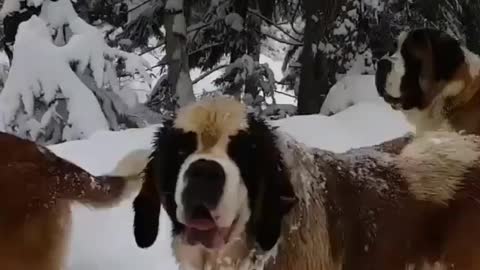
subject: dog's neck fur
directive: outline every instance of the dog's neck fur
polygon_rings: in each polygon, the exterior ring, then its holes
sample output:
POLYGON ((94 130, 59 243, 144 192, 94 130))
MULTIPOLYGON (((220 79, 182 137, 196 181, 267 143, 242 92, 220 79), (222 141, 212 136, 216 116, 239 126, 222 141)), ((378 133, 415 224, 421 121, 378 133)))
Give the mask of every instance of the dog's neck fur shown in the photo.
POLYGON ((466 63, 460 67, 450 82, 446 84, 442 82, 438 90, 440 94, 434 98, 432 102, 427 109, 422 111, 414 110, 404 112, 408 120, 416 126, 417 134, 421 134, 427 131, 440 130, 463 132, 470 134, 480 134, 480 122, 477 118, 472 116, 480 114, 480 57, 464 49, 466 63))
MULTIPOLYGON (((266 269, 271 270, 311 269, 326 270, 340 269, 333 259, 329 238, 327 224, 326 211, 324 202, 325 198, 325 192, 326 177, 325 173, 316 161, 313 153, 306 151, 307 147, 290 138, 284 135, 279 144, 284 154, 284 159, 291 173, 291 180, 294 190, 297 195, 298 203, 291 211, 289 215, 285 218, 282 233, 282 238, 277 251, 282 255, 275 258, 267 264, 266 269)), ((330 154, 329 152, 323 151, 321 153, 330 154)))

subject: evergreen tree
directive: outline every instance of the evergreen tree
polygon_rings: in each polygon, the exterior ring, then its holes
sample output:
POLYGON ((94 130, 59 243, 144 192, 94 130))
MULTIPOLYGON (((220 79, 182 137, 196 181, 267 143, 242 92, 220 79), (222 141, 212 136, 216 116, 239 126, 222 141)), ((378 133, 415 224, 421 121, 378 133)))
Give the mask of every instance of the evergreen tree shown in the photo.
POLYGON ((4 5, 1 12, 4 20, 6 51, 10 50, 11 60, 11 68, 4 88, 0 94, 0 129, 43 143, 56 143, 66 140, 84 138, 96 131, 104 129, 116 130, 130 126, 143 126, 150 112, 138 106, 136 94, 128 91, 129 79, 125 80, 121 76, 131 77, 140 74, 147 84, 150 78, 146 70, 148 65, 145 60, 135 55, 107 46, 102 33, 79 16, 69 0, 50 1, 8 0, 4 5))

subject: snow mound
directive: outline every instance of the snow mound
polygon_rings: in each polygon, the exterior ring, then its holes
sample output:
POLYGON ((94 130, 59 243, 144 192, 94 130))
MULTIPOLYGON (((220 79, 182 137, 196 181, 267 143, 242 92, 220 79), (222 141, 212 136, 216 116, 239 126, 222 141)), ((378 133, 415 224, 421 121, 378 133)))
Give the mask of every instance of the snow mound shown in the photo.
POLYGON ((290 134, 296 139, 304 143, 309 146, 336 152, 345 152, 352 148, 374 145, 385 141, 399 137, 414 130, 401 113, 393 110, 386 104, 373 102, 369 103, 365 102, 354 105, 339 113, 329 117, 322 115, 315 115, 287 118, 278 121, 274 124, 279 125, 280 129, 290 134))
POLYGON ((375 75, 353 75, 351 76, 346 76, 339 81, 331 88, 321 109, 320 113, 324 115, 329 115, 338 113, 353 105, 363 102, 371 102, 384 103, 383 99, 378 94, 375 85, 375 75))
MULTIPOLYGON (((160 222, 160 233, 155 245, 145 250, 137 247, 133 235, 133 212, 131 207, 134 195, 113 209, 94 211, 76 204, 73 209, 73 229, 67 270, 174 270, 178 269, 170 248, 170 232, 171 228, 166 213, 162 212, 160 222)), ((338 152, 346 151, 353 147, 360 147, 379 143, 386 140, 401 136, 411 130, 402 115, 390 109, 387 105, 379 103, 359 103, 331 117, 321 115, 299 116, 272 122, 273 126, 279 126, 281 130, 290 134, 307 145, 338 152)), ((74 141, 49 147, 53 152, 75 163, 96 175, 107 173, 114 169, 115 165, 125 154, 136 149, 150 149, 156 126, 142 129, 131 129, 117 132, 103 131, 95 133, 87 140, 74 141)))

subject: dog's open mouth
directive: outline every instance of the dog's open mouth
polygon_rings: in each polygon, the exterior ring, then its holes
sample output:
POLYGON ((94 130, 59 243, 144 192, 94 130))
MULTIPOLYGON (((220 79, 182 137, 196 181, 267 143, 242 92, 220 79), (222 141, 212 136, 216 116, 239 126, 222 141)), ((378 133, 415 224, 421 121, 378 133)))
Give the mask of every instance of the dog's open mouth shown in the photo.
POLYGON ((202 218, 196 218, 191 220, 185 224, 185 228, 184 235, 186 242, 190 245, 195 245, 200 244, 209 249, 220 249, 228 243, 232 229, 234 226, 235 222, 229 227, 219 227, 216 223, 211 215, 205 216, 204 214, 202 218))
POLYGON ((209 249, 219 249, 227 243, 230 231, 230 228, 219 228, 216 224, 206 220, 200 220, 193 222, 186 225, 185 233, 185 237, 188 244, 193 245, 200 244, 209 249))

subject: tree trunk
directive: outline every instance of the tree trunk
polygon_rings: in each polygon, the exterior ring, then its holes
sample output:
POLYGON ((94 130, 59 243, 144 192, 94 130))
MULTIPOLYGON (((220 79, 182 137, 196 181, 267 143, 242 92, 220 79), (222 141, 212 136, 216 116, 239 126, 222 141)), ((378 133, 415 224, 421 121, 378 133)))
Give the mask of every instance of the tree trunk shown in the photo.
POLYGON ((328 66, 325 55, 320 51, 318 49, 318 42, 322 34, 317 30, 321 27, 318 22, 319 22, 320 1, 316 0, 306 0, 304 4, 306 23, 304 37, 304 48, 300 57, 301 69, 299 90, 298 99, 298 112, 300 115, 315 114, 319 113, 322 105, 328 93, 328 66))
POLYGON ((168 0, 165 7, 165 17, 164 25, 166 33, 166 55, 168 63, 168 82, 169 86, 172 90, 171 93, 175 93, 175 96, 178 106, 183 106, 191 102, 195 101, 192 82, 190 77, 188 60, 186 30, 186 18, 184 12, 183 0, 168 0))
POLYGON ((468 49, 477 54, 480 54, 480 20, 478 16, 480 9, 480 4, 476 1, 467 1, 463 8, 464 12, 463 17, 463 25, 465 28, 466 45, 468 49))
MULTIPOLYGON (((260 58, 261 40, 260 36, 256 35, 252 40, 248 40, 249 42, 247 45, 247 52, 252 58, 255 62, 259 62, 260 58)), ((257 86, 258 78, 255 76, 250 76, 245 83, 245 94, 250 94, 255 100, 260 92, 257 86)), ((248 31, 253 31, 257 33, 261 33, 261 27, 262 21, 260 18, 250 15, 252 16, 248 19, 252 21, 250 27, 253 28, 248 31)), ((258 10, 260 13, 260 6, 258 0, 254 1, 249 1, 250 8, 258 10)), ((266 0, 260 0, 261 2, 266 0)))

